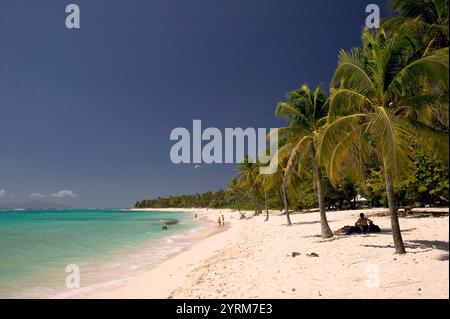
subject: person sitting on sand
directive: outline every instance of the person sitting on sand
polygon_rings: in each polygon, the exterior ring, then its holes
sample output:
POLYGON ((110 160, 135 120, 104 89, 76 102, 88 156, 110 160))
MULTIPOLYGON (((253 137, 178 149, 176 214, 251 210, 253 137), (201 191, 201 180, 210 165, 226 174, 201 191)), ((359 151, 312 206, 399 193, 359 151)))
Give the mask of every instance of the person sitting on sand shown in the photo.
POLYGON ((355 224, 355 227, 359 227, 362 233, 364 233, 368 232, 369 228, 369 226, 373 225, 373 221, 365 217, 364 213, 362 213, 359 215, 360 217, 355 224))
POLYGON ((381 232, 381 231, 380 227, 374 224, 373 221, 365 217, 363 213, 362 214, 361 212, 360 217, 354 226, 345 226, 339 229, 334 232, 335 235, 349 235, 357 233, 377 233, 381 232))

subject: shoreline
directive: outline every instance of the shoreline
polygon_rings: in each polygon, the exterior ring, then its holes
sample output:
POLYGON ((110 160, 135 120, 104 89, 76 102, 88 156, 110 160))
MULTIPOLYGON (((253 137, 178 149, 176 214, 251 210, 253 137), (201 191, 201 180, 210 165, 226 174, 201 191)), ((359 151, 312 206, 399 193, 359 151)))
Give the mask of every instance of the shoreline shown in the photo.
MULTIPOLYGON (((23 275, 8 279, 2 287, 0 294, 5 298, 18 299, 23 298, 80 299, 103 298, 104 295, 127 284, 128 280, 148 271, 164 261, 189 248, 190 246, 217 231, 208 220, 200 219, 194 219, 194 214, 179 210, 173 211, 173 215, 162 211, 156 216, 150 213, 143 216, 127 209, 126 211, 131 213, 129 219, 126 214, 118 214, 125 223, 113 223, 120 226, 110 229, 111 222, 107 222, 97 226, 98 233, 103 233, 108 226, 108 236, 106 240, 112 246, 105 246, 105 240, 101 241, 100 246, 96 244, 95 237, 83 236, 76 246, 87 247, 82 250, 67 250, 67 240, 65 244, 53 246, 69 252, 65 255, 73 254, 72 259, 49 259, 53 264, 48 263, 33 271, 35 277, 30 277, 22 270, 23 275), (66 268, 69 264, 77 266, 80 274, 80 287, 71 289, 65 286, 67 275, 66 268), (173 218, 178 220, 177 225, 168 225, 169 231, 161 231, 158 218, 167 219, 173 218), (123 231, 115 234, 114 229, 123 231)), ((79 228, 69 227, 69 231, 73 233, 79 228)), ((76 227, 83 229, 83 223, 76 223, 82 225, 76 227)), ((22 264, 17 264, 18 269, 22 269, 22 264)), ((102 209, 94 211, 103 213, 102 209)), ((46 224, 37 226, 45 228, 46 224)), ((89 217, 82 220, 89 221, 89 217)), ((65 223, 58 226, 65 227, 65 223)))
MULTIPOLYGON (((97 293, 83 295, 83 294, 76 293, 72 296, 68 296, 69 298, 82 299, 92 299, 101 298, 103 299, 112 292, 127 286, 131 280, 153 270, 153 269, 166 261, 171 259, 189 249, 198 242, 224 230, 213 227, 212 222, 206 218, 199 218, 194 221, 199 225, 197 225, 189 231, 169 236, 159 240, 162 243, 166 244, 168 248, 177 248, 167 253, 159 260, 154 261, 152 265, 147 267, 136 274, 136 273, 131 276, 123 276, 116 281, 123 282, 119 286, 108 288, 104 291, 97 293)), ((177 209, 154 209, 150 210, 144 209, 140 210, 132 209, 128 209, 128 211, 136 212, 137 211, 149 212, 153 211, 157 212, 182 213, 191 214, 194 219, 193 211, 177 209)), ((157 242, 150 245, 146 244, 139 248, 136 248, 135 251, 145 255, 145 250, 152 247, 156 247, 157 242)), ((102 284, 104 285, 108 283, 107 282, 102 284)))
POLYGON ((219 210, 215 209, 189 208, 182 209, 168 208, 163 208, 159 209, 129 209, 132 211, 140 211, 144 212, 159 211, 166 211, 170 212, 175 211, 198 214, 198 220, 211 224, 200 232, 190 238, 191 244, 181 251, 175 253, 148 271, 131 279, 126 285, 102 296, 109 299, 162 299, 169 298, 171 290, 175 288, 178 282, 183 279, 197 262, 217 251, 221 246, 214 246, 210 243, 211 239, 218 239, 223 243, 223 239, 229 237, 224 234, 231 230, 233 226, 233 218, 226 219, 236 213, 228 209, 219 210), (221 227, 217 226, 217 219, 221 214, 225 214, 225 226, 221 227), (191 262, 187 264, 190 259, 191 262))
MULTIPOLYGON (((207 218, 200 216, 195 220, 193 211, 176 209, 170 210, 155 210, 161 213, 170 212, 153 218, 141 217, 135 211, 127 209, 133 216, 130 221, 137 217, 140 227, 132 227, 140 236, 139 240, 127 242, 120 240, 121 246, 103 247, 96 250, 90 249, 89 253, 64 262, 58 261, 51 265, 34 271, 36 280, 25 275, 12 279, 3 286, 0 294, 5 298, 15 299, 20 298, 81 299, 103 298, 110 292, 127 285, 128 281, 133 278, 147 272, 167 260, 188 249, 196 243, 212 235, 225 230, 225 228, 213 227, 217 225, 207 218), (67 274, 65 270, 67 264, 74 264, 79 267, 81 283, 79 288, 68 289, 65 285, 67 274), (178 225, 168 225, 169 231, 161 231, 158 221, 156 228, 147 229, 147 222, 161 217, 167 219, 174 218, 178 220, 178 225)), ((94 248, 92 239, 81 243, 94 248)), ((119 214, 127 220, 126 215, 119 214)), ((111 240, 118 242, 117 237, 111 240)), ((145 215, 151 217, 151 213, 145 215)), ((100 233, 103 229, 98 229, 100 233)))
MULTIPOLYGON (((227 229, 201 238, 188 248, 129 281, 126 285, 105 295, 106 298, 159 298, 310 298, 449 298, 448 247, 448 215, 441 217, 400 217, 407 254, 403 256, 394 255, 389 217, 381 216, 385 209, 362 209, 384 231, 379 234, 336 236, 330 239, 321 239, 318 213, 292 214, 293 226, 285 227, 286 216, 281 216, 279 211, 271 211, 269 222, 264 222, 265 214, 251 218, 252 213, 247 213, 248 219, 239 220, 239 213, 226 209, 166 209, 173 211, 197 212, 199 217, 214 221, 220 213, 224 213, 227 229), (371 271, 376 273, 378 277, 377 287, 370 287, 367 282, 371 271), (298 257, 291 257, 292 252, 299 252, 298 257), (319 257, 309 257, 313 252, 319 257)), ((352 223, 361 210, 328 212, 330 227, 334 230, 352 223)), ((440 209, 430 209, 448 213, 448 208, 440 209)))

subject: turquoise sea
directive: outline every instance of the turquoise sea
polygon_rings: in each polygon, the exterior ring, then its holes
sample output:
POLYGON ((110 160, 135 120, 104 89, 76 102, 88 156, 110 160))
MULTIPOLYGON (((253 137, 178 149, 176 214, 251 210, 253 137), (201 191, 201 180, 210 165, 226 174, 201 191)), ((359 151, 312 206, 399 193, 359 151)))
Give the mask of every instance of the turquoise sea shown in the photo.
POLYGON ((192 214, 183 212, 134 212, 126 210, 108 209, 96 209, 94 210, 32 210, 0 211, 0 298, 84 298, 97 297, 125 283, 132 276, 149 269, 169 256, 183 249, 188 243, 184 238, 205 226, 199 222, 195 221, 192 214), (66 272, 66 265, 76 264, 80 270, 80 288, 66 288, 66 278, 71 274, 66 272), (176 219, 180 221, 175 225, 168 225, 168 231, 161 230, 161 220, 176 219))

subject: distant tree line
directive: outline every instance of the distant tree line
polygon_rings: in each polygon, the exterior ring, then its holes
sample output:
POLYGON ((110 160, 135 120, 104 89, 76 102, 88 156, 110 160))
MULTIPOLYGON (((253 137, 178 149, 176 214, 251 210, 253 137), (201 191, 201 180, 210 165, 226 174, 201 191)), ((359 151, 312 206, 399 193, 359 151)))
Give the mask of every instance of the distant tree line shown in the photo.
POLYGON ((219 208, 232 207, 232 202, 233 200, 230 196, 230 192, 224 190, 220 190, 212 193, 211 191, 205 193, 199 194, 175 196, 163 197, 158 197, 153 199, 149 199, 138 201, 135 205, 136 208, 189 208, 193 207, 200 208, 219 208))
MULTIPOLYGON (((417 150, 414 155, 413 170, 407 179, 398 182, 396 196, 399 206, 448 206, 449 194, 449 184, 448 167, 439 160, 435 160, 423 150, 417 150)), ((364 185, 359 185, 346 177, 334 187, 330 182, 327 176, 323 176, 323 181, 325 193, 325 204, 329 210, 357 209, 357 195, 366 197, 368 207, 387 207, 388 203, 381 169, 371 168, 364 185)), ((152 199, 145 199, 136 203, 134 208, 224 208, 249 210, 254 208, 254 203, 245 193, 237 190, 237 185, 232 184, 237 182, 232 180, 229 185, 229 189, 186 195, 163 197, 159 197, 152 199)), ((312 172, 307 173, 288 189, 288 205, 290 209, 297 210, 314 208, 318 206, 317 197, 311 185, 312 172)), ((271 189, 267 195, 267 205, 269 209, 283 210, 283 195, 278 191, 271 189)), ((261 193, 260 198, 262 203, 264 199, 261 193)))

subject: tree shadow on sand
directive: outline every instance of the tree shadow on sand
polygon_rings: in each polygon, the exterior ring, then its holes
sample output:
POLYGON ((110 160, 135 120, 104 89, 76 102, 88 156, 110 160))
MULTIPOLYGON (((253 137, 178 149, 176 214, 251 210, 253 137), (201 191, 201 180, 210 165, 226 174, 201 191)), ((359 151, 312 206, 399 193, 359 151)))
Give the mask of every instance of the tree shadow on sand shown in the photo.
MULTIPOLYGON (((360 236, 363 236, 364 238, 377 237, 381 235, 387 235, 392 236, 392 230, 389 228, 383 228, 381 232, 377 233, 369 233, 363 234, 359 233, 355 233, 348 235, 335 235, 331 238, 327 239, 324 239, 324 241, 333 241, 343 239, 349 239, 360 236)), ((316 234, 318 235, 314 235, 302 236, 305 238, 321 238, 321 235, 316 234)), ((402 230, 402 233, 408 232, 416 230, 416 228, 412 228, 408 229, 402 230)))
POLYGON ((448 254, 443 254, 437 258, 437 260, 442 261, 448 261, 449 259, 449 254, 447 253, 448 254))
MULTIPOLYGON (((416 254, 430 251, 435 250, 440 250, 445 251, 448 253, 440 255, 436 260, 444 261, 449 260, 448 252, 449 250, 449 242, 434 240, 436 241, 426 240, 411 240, 405 242, 405 248, 412 250, 421 250, 419 251, 409 251, 408 253, 416 254)), ((363 247, 378 248, 396 248, 392 245, 362 245, 363 247)))
POLYGON ((411 245, 415 245, 417 248, 422 249, 429 248, 441 250, 449 252, 449 242, 436 240, 433 241, 429 240, 412 240, 407 242, 411 244, 411 245))
POLYGON ((320 221, 307 221, 303 222, 296 222, 291 224, 291 226, 309 225, 312 224, 320 224, 320 221))
MULTIPOLYGON (((392 236, 392 229, 390 228, 382 228, 382 231, 379 233, 375 233, 375 235, 388 235, 392 236)), ((418 228, 410 228, 408 229, 402 229, 401 232, 404 233, 413 231, 417 229, 418 228)))

